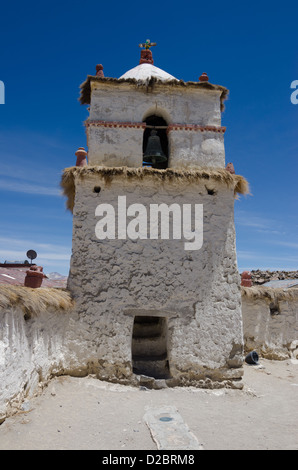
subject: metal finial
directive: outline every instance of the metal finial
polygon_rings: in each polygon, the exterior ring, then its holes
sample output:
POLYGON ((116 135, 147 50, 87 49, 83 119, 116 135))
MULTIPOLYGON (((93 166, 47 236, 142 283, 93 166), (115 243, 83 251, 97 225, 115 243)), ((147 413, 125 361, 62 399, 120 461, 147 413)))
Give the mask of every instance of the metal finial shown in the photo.
POLYGON ((150 39, 147 39, 145 43, 143 43, 139 44, 139 47, 142 47, 146 49, 146 50, 150 50, 150 47, 155 46, 156 46, 156 43, 151 43, 150 39))

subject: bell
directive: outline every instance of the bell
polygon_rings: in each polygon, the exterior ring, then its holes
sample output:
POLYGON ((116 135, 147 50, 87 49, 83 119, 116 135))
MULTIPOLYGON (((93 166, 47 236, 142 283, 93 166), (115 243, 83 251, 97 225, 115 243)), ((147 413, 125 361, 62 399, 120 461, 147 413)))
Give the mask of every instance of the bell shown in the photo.
POLYGON ((167 158, 163 152, 161 145, 159 136, 157 136, 157 131, 152 129, 150 137, 149 135, 147 146, 146 149, 144 153, 143 161, 146 163, 152 163, 153 165, 157 163, 164 162, 168 159, 167 158))

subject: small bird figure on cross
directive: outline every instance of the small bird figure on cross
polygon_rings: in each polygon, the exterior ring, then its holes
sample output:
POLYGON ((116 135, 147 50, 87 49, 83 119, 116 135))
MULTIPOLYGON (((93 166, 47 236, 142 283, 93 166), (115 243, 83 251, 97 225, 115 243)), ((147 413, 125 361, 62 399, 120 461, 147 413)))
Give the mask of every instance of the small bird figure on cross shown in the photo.
POLYGON ((143 47, 147 50, 151 49, 150 48, 150 47, 155 46, 156 46, 156 43, 152 43, 151 44, 150 39, 147 39, 145 43, 143 43, 139 44, 139 47, 143 47))

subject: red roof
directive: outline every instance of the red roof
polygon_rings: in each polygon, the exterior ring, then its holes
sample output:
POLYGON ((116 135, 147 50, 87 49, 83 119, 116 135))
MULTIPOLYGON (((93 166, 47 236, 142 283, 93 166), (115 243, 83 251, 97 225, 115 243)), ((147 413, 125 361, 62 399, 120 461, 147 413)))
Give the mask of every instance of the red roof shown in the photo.
MULTIPOLYGON (((20 265, 14 265, 14 267, 8 266, 10 267, 3 267, 3 265, 0 265, 0 284, 19 285, 24 286, 24 282, 26 275, 26 271, 29 269, 30 265, 25 267, 20 265)), ((66 286, 67 280, 66 276, 61 279, 50 279, 44 278, 43 280, 42 287, 47 287, 51 288, 56 287, 65 288, 66 286)))

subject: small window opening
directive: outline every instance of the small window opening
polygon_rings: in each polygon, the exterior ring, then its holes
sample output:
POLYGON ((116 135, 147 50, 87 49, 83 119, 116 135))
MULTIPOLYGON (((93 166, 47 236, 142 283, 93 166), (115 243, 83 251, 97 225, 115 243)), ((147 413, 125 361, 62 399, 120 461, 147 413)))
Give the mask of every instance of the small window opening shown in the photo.
POLYGON ((152 168, 165 169, 168 167, 168 157, 169 153, 167 131, 167 122, 161 117, 154 115, 152 115, 145 119, 146 127, 144 131, 143 140, 143 157, 145 157, 146 151, 148 147, 148 141, 151 135, 151 131, 156 131, 156 134, 159 138, 161 149, 163 154, 167 159, 164 161, 150 162, 143 160, 143 166, 151 166, 152 168))
POLYGON ((132 339, 132 358, 133 372, 138 375, 144 375, 158 379, 165 379, 170 377, 169 364, 167 354, 167 323, 165 317, 143 316, 135 316, 132 339))
POLYGON ((217 192, 213 189, 206 187, 207 193, 209 195, 215 195, 216 193, 217 192))
POLYGON ((271 302, 269 306, 271 316, 272 315, 279 315, 280 313, 280 308, 278 302, 271 302))
POLYGON ((101 189, 101 187, 99 186, 95 186, 93 189, 94 193, 98 193, 96 194, 100 193, 101 189))

